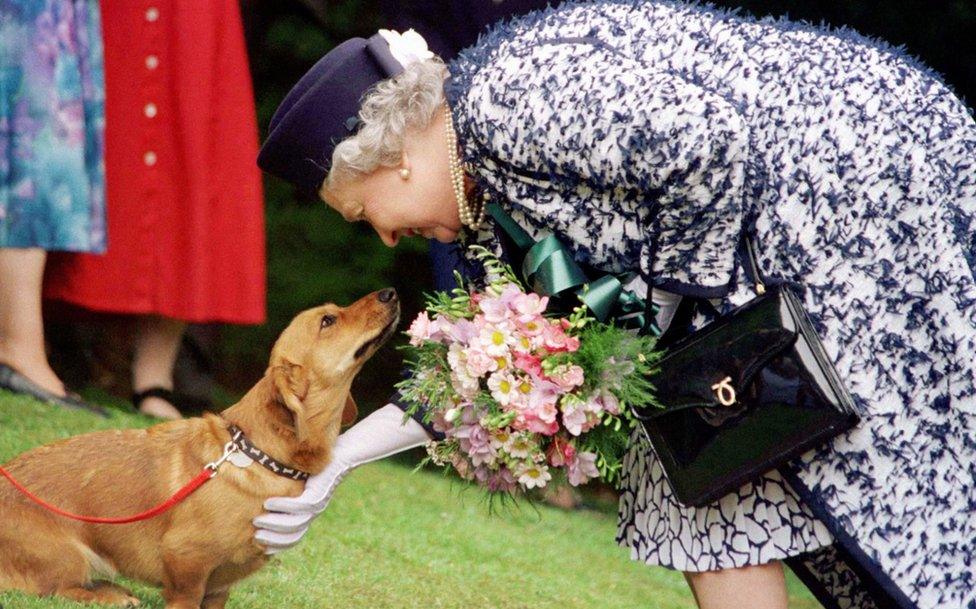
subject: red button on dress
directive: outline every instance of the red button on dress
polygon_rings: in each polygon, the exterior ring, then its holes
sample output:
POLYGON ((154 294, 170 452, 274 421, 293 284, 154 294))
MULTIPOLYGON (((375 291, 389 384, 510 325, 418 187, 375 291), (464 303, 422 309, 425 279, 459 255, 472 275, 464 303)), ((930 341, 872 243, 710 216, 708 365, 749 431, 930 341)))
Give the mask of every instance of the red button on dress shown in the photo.
POLYGON ((254 102, 237 0, 101 0, 106 84, 106 167, 109 247, 105 255, 51 254, 48 265, 44 296, 101 311, 124 313, 153 313, 193 322, 262 323, 265 318, 265 240, 261 177, 255 161, 258 147, 254 102))

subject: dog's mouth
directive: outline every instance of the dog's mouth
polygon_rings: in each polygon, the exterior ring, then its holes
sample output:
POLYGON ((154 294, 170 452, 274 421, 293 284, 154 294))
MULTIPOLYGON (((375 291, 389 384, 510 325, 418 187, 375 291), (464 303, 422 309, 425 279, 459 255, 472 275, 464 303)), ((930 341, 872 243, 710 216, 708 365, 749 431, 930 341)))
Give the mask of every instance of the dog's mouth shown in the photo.
POLYGON ((395 331, 399 321, 400 314, 398 309, 395 315, 379 333, 372 338, 368 340, 359 347, 354 354, 354 359, 359 359, 373 346, 379 346, 386 342, 392 335, 395 331))

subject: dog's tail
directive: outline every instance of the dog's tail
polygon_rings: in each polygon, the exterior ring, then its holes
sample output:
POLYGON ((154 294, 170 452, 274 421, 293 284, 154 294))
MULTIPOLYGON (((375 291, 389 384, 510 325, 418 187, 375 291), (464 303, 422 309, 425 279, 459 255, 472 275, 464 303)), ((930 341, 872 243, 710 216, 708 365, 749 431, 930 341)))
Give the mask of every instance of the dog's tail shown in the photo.
POLYGON ((99 555, 88 546, 79 540, 74 540, 75 545, 85 558, 89 565, 89 571, 91 579, 112 579, 118 576, 118 571, 110 562, 99 555))

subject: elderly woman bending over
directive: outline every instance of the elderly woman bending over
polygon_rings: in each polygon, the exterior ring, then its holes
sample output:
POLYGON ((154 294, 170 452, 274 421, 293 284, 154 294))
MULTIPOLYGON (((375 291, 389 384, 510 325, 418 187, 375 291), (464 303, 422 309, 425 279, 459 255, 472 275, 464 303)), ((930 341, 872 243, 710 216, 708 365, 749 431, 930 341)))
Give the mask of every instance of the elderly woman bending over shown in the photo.
MULTIPOLYGON (((275 116, 259 161, 264 169, 320 196, 349 221, 367 220, 391 248, 405 235, 498 246, 483 201, 495 201, 535 239, 554 233, 580 262, 611 272, 636 271, 632 289, 661 303, 666 313, 681 296, 705 297, 723 311, 751 299, 735 250, 743 231, 753 237, 765 276, 802 286, 802 298, 830 358, 861 411, 860 426, 705 507, 686 507, 677 501, 652 449, 635 436, 625 463, 617 540, 636 560, 684 571, 701 608, 783 608, 788 604, 781 565, 785 560, 827 607, 972 607, 976 600, 969 558, 976 552, 976 519, 971 511, 976 463, 976 376, 971 355, 976 348, 976 170, 976 125, 969 110, 923 65, 881 44, 854 35, 672 2, 602 1, 534 13, 495 28, 445 68, 411 32, 350 40, 328 53, 288 94, 275 116)), ((361 464, 425 442, 433 431, 403 417, 394 400, 341 436, 332 465, 297 498, 270 500, 257 537, 273 552, 295 544, 346 473, 361 464)))

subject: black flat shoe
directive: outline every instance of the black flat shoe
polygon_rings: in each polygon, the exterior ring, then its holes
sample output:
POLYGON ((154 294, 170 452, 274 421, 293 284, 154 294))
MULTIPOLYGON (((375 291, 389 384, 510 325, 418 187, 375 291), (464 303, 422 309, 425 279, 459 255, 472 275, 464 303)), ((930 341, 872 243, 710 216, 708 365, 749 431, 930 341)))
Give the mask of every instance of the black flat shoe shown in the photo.
POLYGON ((70 392, 64 396, 59 396, 44 389, 16 370, 8 365, 0 363, 0 389, 5 389, 14 393, 29 396, 41 401, 65 408, 77 410, 84 410, 103 417, 108 417, 108 412, 102 408, 84 401, 81 397, 70 392))
POLYGON ((153 386, 142 391, 133 393, 131 398, 136 410, 154 418, 162 420, 176 420, 165 417, 161 417, 142 412, 141 407, 144 400, 151 397, 160 399, 167 402, 175 408, 178 412, 182 412, 177 405, 177 401, 173 390, 158 386, 153 386))

